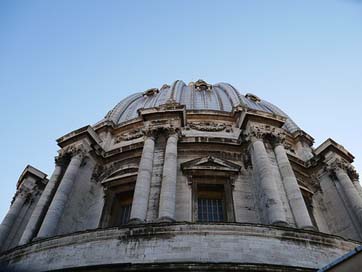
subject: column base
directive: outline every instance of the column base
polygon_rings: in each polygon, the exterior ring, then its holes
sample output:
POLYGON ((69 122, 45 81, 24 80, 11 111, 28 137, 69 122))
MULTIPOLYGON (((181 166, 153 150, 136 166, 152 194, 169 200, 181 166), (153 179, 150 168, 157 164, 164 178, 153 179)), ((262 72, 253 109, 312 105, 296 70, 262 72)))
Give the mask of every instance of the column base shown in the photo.
POLYGON ((317 229, 313 226, 304 226, 299 229, 314 231, 317 231, 317 229))
POLYGON ((169 223, 176 222, 176 220, 172 218, 167 216, 165 216, 158 218, 156 221, 156 222, 161 223, 169 223))
POLYGON ((142 224, 146 223, 146 221, 138 218, 133 218, 129 220, 128 223, 129 224, 142 224))
POLYGON ((287 222, 283 221, 274 221, 276 222, 272 222, 272 225, 280 226, 284 226, 285 227, 289 226, 289 224, 287 222))

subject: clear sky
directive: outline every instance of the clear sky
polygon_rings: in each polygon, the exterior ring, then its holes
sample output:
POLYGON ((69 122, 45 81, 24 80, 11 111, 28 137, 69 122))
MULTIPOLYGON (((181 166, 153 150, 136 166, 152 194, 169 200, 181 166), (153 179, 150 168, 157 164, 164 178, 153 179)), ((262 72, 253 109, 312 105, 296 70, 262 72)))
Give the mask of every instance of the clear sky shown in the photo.
POLYGON ((356 156, 355 166, 362 172, 361 128, 362 106, 362 1, 352 0, 314 0, 292 1, 288 0, 184 1, 110 1, 72 0, 42 1, 0 0, 0 119, 1 123, 0 146, 2 153, 0 157, 1 188, 0 193, 0 220, 5 215, 15 191, 15 186, 19 176, 26 165, 30 164, 50 175, 54 166, 54 158, 58 149, 55 139, 82 126, 96 123, 120 100, 131 93, 172 83, 175 79, 182 79, 187 83, 201 78, 211 83, 230 82, 243 93, 251 92, 277 105, 290 115, 299 126, 315 138, 317 146, 330 136, 343 145, 356 156))

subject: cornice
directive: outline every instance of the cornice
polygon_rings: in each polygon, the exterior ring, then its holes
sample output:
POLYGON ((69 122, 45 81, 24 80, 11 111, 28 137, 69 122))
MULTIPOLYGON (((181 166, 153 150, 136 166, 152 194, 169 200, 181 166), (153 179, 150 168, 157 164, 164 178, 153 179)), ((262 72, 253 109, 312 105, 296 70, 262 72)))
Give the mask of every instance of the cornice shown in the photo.
POLYGON ((333 139, 329 138, 318 147, 314 151, 317 156, 323 156, 329 152, 331 152, 335 153, 340 156, 344 159, 351 163, 354 161, 354 156, 341 145, 334 141, 333 139))

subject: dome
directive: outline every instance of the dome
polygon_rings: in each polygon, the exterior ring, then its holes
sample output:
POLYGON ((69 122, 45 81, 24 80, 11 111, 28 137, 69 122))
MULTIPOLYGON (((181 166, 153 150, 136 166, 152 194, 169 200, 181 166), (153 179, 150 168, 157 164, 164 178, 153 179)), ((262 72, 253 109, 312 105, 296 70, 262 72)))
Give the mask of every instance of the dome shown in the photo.
POLYGON ((29 165, 22 172, 16 185, 17 190, 8 212, 0 225, 0 270, 13 271, 258 271, 315 271, 361 244, 362 240, 362 188, 358 182, 358 174, 352 165, 354 156, 342 146, 330 138, 314 149, 312 136, 304 132, 278 107, 250 93, 243 95, 228 83, 220 83, 211 85, 201 80, 187 84, 182 81, 134 94, 121 101, 95 126, 87 125, 70 132, 56 140, 60 148, 56 158, 53 172, 48 179, 45 173, 29 165))
POLYGON ((251 109, 279 115, 283 116, 287 118, 284 128, 288 131, 292 133, 300 129, 280 108, 250 93, 243 95, 233 86, 227 83, 219 83, 211 85, 202 80, 195 82, 190 82, 187 86, 182 80, 177 80, 171 85, 164 84, 160 89, 155 88, 149 89, 144 92, 139 92, 131 95, 121 101, 109 112, 105 118, 112 121, 116 124, 120 124, 138 117, 138 109, 147 108, 151 108, 159 106, 171 100, 185 106, 187 110, 206 110, 230 112, 237 106, 242 106, 251 109))

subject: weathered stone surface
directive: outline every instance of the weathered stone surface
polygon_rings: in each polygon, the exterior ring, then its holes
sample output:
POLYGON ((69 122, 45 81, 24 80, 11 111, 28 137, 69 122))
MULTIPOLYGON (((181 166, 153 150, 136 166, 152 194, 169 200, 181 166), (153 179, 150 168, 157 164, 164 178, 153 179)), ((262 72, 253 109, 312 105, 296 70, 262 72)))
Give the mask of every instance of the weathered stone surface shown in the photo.
POLYGON ((280 265, 309 268, 318 268, 328 263, 338 256, 342 255, 355 247, 357 243, 334 236, 286 228, 246 224, 155 224, 133 227, 115 228, 106 230, 90 231, 38 241, 27 246, 20 247, 4 254, 0 258, 0 263, 5 263, 11 259, 10 268, 30 268, 39 271, 55 269, 97 265, 131 263, 135 264, 150 263, 176 263, 181 262, 204 263, 239 263, 280 265))
POLYGON ((362 189, 358 182, 358 173, 352 165, 353 155, 330 138, 317 148, 313 148, 313 138, 302 130, 279 108, 251 94, 241 95, 232 86, 223 83, 212 85, 201 80, 186 86, 181 80, 171 85, 133 95, 120 102, 100 123, 78 129, 56 140, 69 165, 56 169, 45 190, 46 174, 28 166, 17 183, 18 193, 8 214, 0 226, 0 263, 14 269, 28 268, 41 271, 59 269, 71 271, 206 271, 314 271, 353 248, 362 241, 362 189), (202 220, 218 220, 222 222, 200 224, 202 220), (27 192, 25 198, 19 192, 27 192))

